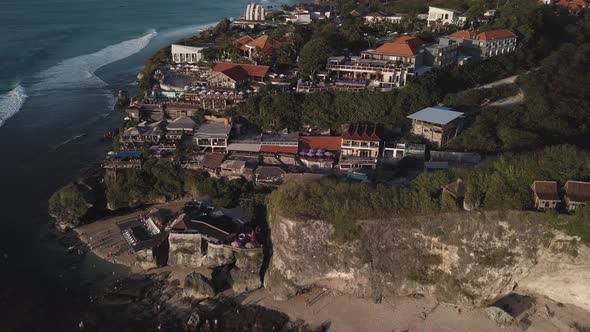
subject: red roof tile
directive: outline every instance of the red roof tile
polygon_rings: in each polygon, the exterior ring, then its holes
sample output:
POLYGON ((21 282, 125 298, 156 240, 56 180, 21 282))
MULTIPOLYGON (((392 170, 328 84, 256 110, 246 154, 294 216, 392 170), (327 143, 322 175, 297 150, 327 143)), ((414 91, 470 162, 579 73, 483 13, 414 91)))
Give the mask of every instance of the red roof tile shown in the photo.
POLYGON ((377 133, 377 126, 368 124, 365 125, 361 124, 350 124, 343 130, 341 136, 343 139, 347 139, 367 141, 372 141, 377 142, 381 140, 377 133))
POLYGON ((574 181, 566 181, 565 187, 566 195, 571 201, 578 202, 590 202, 590 182, 574 181))
POLYGON ((556 3, 555 4, 556 7, 562 10, 566 10, 571 12, 574 13, 578 13, 582 11, 587 8, 589 7, 588 1, 582 0, 561 0, 556 3))
POLYGON ((496 30, 483 32, 477 35, 476 39, 483 40, 492 40, 508 38, 513 38, 517 36, 510 30, 506 29, 499 29, 501 30, 496 30))
POLYGON ((248 74, 245 69, 244 69, 240 66, 235 66, 226 69, 222 71, 221 72, 236 82, 242 82, 247 81, 249 75, 248 74))
POLYGON ((341 137, 335 136, 300 136, 299 141, 299 149, 322 149, 330 151, 339 151, 341 146, 341 137))
POLYGON ((466 39, 474 39, 475 35, 470 31, 464 30, 460 31, 458 31, 450 35, 450 37, 466 39))
POLYGON ((290 146, 270 145, 261 145, 260 152, 275 153, 293 154, 297 154, 298 152, 298 147, 296 146, 290 146))
POLYGON ((216 72, 223 72, 228 69, 238 66, 245 70, 249 76, 262 78, 266 76, 269 70, 270 66, 264 66, 244 64, 228 63, 220 62, 215 65, 214 70, 216 72))
POLYGON ((375 52, 387 54, 400 55, 408 56, 412 56, 416 55, 419 51, 420 46, 424 44, 422 40, 418 38, 414 37, 406 36, 402 36, 392 43, 388 43, 384 44, 375 50, 375 52))
POLYGON ((553 181, 534 181, 532 187, 532 189, 536 196, 541 200, 560 201, 560 199, 557 188, 557 182, 553 181))
POLYGON ((254 39, 247 35, 237 39, 234 43, 239 47, 240 47, 253 41, 254 39))

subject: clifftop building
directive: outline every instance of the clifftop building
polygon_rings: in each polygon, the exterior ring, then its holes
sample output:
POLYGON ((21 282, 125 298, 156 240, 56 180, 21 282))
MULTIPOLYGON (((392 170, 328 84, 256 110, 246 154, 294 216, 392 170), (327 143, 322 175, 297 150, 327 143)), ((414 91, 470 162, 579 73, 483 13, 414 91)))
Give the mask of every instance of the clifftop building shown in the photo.
POLYGON ((476 35, 474 32, 465 30, 455 32, 448 37, 460 44, 461 51, 463 54, 482 59, 486 59, 495 56, 515 51, 517 40, 517 36, 510 30, 504 29, 482 32, 476 35))
POLYGON ((439 8, 430 6, 428 16, 427 22, 429 27, 437 24, 448 25, 455 25, 460 26, 464 24, 466 20, 466 15, 463 13, 456 10, 450 9, 439 8))
POLYGON ((246 10, 244 15, 244 19, 248 21, 264 21, 265 19, 266 12, 264 8, 260 5, 253 3, 247 5, 246 10))
POLYGON ((360 56, 352 57, 332 57, 328 59, 327 70, 335 75, 336 84, 344 85, 373 86, 383 88, 388 88, 405 86, 409 80, 418 74, 419 70, 424 69, 428 70, 428 67, 423 67, 423 41, 416 37, 402 36, 393 42, 385 44, 375 49, 363 51, 360 56))
POLYGON ((440 147, 444 146, 461 131, 463 124, 463 113, 453 111, 449 108, 436 106, 437 107, 429 107, 408 116, 408 118, 412 120, 412 133, 423 137, 440 147))

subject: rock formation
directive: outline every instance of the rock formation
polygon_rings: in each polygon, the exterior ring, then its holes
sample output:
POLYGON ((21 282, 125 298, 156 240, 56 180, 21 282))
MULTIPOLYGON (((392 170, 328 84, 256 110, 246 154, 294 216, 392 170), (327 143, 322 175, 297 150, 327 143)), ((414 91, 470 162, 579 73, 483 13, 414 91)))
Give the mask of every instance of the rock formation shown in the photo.
POLYGON ((187 298, 193 299, 198 301, 214 297, 215 295, 215 291, 210 281, 206 277, 199 273, 194 272, 188 275, 187 275, 184 281, 183 296, 187 298))
POLYGON ((509 212, 502 215, 497 213, 462 213, 433 216, 359 222, 360 229, 357 239, 348 243, 334 241, 332 224, 319 220, 296 220, 273 215, 270 221, 274 251, 269 271, 265 279, 265 286, 278 298, 290 297, 300 290, 313 285, 326 287, 355 296, 377 298, 397 295, 432 294, 444 302, 480 305, 512 290, 530 287, 536 292, 562 301, 590 309, 590 288, 582 283, 589 278, 590 250, 575 239, 551 230, 542 221, 543 215, 535 213, 509 212), (571 278, 562 277, 562 271, 571 274, 571 278))

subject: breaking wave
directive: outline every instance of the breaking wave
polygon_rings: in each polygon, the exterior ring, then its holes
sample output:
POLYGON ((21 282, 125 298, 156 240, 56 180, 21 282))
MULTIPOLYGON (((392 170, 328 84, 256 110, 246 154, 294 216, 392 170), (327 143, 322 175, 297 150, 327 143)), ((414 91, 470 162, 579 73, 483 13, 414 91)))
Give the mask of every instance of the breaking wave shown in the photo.
POLYGON ((33 86, 33 90, 67 89, 76 88, 99 88, 108 85, 95 75, 95 71, 104 66, 128 57, 144 49, 157 34, 155 30, 152 31, 141 37, 121 42, 117 44, 111 45, 94 53, 79 56, 65 60, 39 73, 34 77, 41 81, 33 86))
POLYGON ((6 121, 6 120, 16 114, 22 107, 28 97, 26 93, 24 88, 20 85, 19 85, 9 92, 1 96, 0 97, 0 128, 6 121))
POLYGON ((69 139, 64 141, 57 145, 52 148, 56 150, 63 146, 67 144, 75 141, 81 138, 86 136, 87 134, 85 133, 81 133, 83 134, 79 134, 69 139))

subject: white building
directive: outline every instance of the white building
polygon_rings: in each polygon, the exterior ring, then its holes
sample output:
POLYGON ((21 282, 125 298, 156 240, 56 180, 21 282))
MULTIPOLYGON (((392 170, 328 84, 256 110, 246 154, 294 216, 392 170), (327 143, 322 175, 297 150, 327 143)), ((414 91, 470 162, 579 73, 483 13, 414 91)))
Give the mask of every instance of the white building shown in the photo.
POLYGON ((309 11, 305 10, 295 10, 290 13, 290 16, 285 20, 294 24, 310 24, 312 21, 311 15, 309 11))
POLYGON ((395 24, 399 24, 406 15, 404 14, 388 14, 380 12, 375 12, 373 13, 367 14, 364 18, 365 22, 369 24, 374 24, 383 22, 384 23, 386 22, 395 24))
POLYGON ((465 23, 466 18, 465 14, 456 10, 450 9, 446 9, 434 7, 430 6, 428 16, 427 22, 428 20, 428 26, 431 26, 435 24, 440 23, 444 25, 448 24, 449 25, 461 25, 465 23))
POLYGON ((254 3, 250 3, 252 4, 247 5, 246 10, 244 16, 245 20, 250 21, 264 21, 265 19, 266 12, 264 8, 260 5, 254 3))
POLYGON ((173 44, 171 47, 172 58, 174 63, 196 63, 202 61, 204 61, 202 51, 205 47, 193 47, 189 46, 177 45, 173 44))

